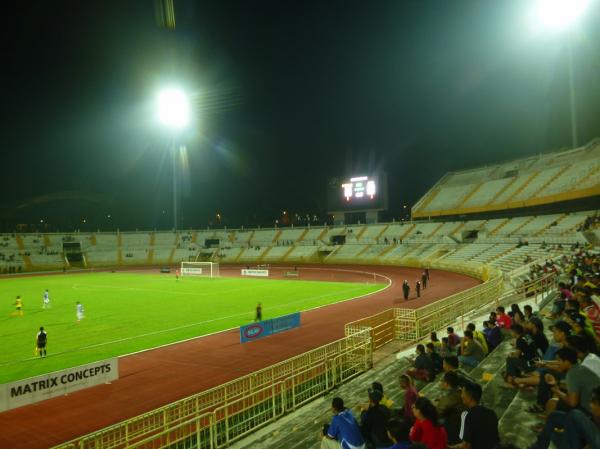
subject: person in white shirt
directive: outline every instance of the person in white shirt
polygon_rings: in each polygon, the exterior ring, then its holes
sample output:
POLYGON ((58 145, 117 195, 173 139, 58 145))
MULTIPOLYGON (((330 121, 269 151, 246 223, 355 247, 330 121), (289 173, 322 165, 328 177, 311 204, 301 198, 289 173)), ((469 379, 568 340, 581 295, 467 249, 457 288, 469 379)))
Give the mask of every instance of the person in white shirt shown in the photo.
POLYGON ((43 309, 51 308, 50 307, 50 301, 49 292, 47 288, 43 294, 43 309))
POLYGON ((84 308, 82 304, 78 301, 77 300, 76 307, 77 322, 79 322, 85 317, 84 314, 84 308))

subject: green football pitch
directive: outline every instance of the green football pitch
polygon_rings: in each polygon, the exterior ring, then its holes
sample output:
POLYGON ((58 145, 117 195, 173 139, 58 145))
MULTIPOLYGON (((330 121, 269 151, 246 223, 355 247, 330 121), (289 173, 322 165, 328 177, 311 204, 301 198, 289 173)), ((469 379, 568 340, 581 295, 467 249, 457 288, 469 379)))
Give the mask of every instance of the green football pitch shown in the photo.
POLYGON ((252 321, 257 301, 263 304, 263 320, 364 295, 384 288, 385 284, 379 284, 238 278, 186 278, 177 282, 171 274, 101 273, 13 278, 0 280, 0 384, 107 358, 130 353, 243 325, 252 321), (48 333, 48 356, 42 360, 34 354, 35 337, 41 325, 48 333), (21 296, 24 305, 22 317, 15 314, 14 302, 17 295, 21 296), (81 301, 85 309, 85 318, 78 323, 76 317, 76 301, 81 301), (51 307, 44 310, 42 296, 45 289, 50 292, 51 307))

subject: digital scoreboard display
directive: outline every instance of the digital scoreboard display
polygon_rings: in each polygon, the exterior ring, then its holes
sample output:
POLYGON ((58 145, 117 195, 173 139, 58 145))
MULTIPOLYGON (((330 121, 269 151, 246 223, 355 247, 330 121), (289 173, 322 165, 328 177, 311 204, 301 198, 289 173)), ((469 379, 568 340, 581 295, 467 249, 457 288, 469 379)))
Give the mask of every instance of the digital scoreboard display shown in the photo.
POLYGON ((380 173, 375 175, 364 175, 332 179, 329 185, 328 196, 328 208, 330 212, 355 211, 380 210, 386 210, 388 206, 387 201, 387 179, 384 173, 380 173))
POLYGON ((367 176, 352 177, 348 182, 342 184, 343 194, 344 197, 347 202, 354 200, 366 198, 370 200, 374 200, 377 193, 377 184, 375 180, 371 179, 367 176))

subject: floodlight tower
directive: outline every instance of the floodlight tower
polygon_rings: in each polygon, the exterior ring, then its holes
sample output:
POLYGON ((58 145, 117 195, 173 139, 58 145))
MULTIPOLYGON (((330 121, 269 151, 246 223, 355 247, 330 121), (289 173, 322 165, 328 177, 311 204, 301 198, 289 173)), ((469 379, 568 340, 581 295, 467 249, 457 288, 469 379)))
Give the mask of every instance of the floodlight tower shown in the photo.
POLYGON ((172 164, 173 172, 172 176, 173 188, 173 210, 174 230, 178 230, 178 193, 177 189, 178 181, 178 154, 177 147, 180 134, 189 124, 191 112, 190 103, 187 96, 183 90, 179 88, 171 87, 160 91, 157 97, 157 115, 160 122, 171 131, 170 149, 172 157, 172 164))
POLYGON ((545 29, 568 33, 567 37, 568 53, 568 64, 570 107, 572 148, 578 147, 578 137, 576 103, 574 79, 573 50, 573 28, 590 4, 592 0, 537 0, 535 11, 535 20, 545 29))

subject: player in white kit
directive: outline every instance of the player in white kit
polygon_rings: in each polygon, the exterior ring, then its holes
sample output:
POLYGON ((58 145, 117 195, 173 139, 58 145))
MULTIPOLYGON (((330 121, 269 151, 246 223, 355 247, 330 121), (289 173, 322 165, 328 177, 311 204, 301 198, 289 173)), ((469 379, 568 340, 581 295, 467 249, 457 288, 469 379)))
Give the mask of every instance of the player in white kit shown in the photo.
POLYGON ((76 306, 77 322, 80 322, 84 317, 84 308, 82 304, 78 301, 77 300, 76 306))
POLYGON ((51 307, 50 302, 49 292, 47 288, 43 294, 43 309, 46 309, 51 307))

